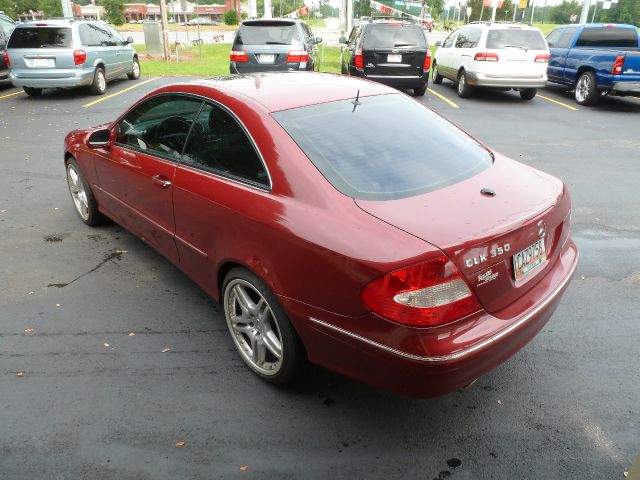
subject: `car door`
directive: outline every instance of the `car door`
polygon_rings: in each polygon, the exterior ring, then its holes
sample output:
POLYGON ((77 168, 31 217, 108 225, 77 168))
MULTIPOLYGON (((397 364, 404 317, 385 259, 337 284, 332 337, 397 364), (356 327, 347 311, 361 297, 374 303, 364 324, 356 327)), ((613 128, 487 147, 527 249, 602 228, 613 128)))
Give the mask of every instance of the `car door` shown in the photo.
POLYGON ((436 59, 439 73, 450 78, 455 78, 455 75, 452 75, 453 51, 454 43, 460 30, 453 30, 438 49, 436 53, 436 59))
POLYGON ((115 53, 116 51, 117 71, 119 76, 123 75, 132 71, 133 65, 133 52, 132 48, 127 48, 128 44, 119 32, 118 32, 110 26, 107 27, 111 35, 115 40, 116 44, 115 53))
POLYGON ((112 64, 116 61, 114 55, 115 53, 109 45, 109 40, 104 33, 104 28, 101 24, 95 23, 85 23, 79 25, 78 30, 81 42, 87 51, 87 65, 93 65, 99 63, 105 64, 105 74, 107 78, 112 78, 113 73, 113 68, 112 64))
POLYGON ((252 217, 265 218, 270 214, 264 210, 274 202, 269 193, 271 187, 269 174, 255 144, 235 115, 219 104, 205 103, 194 125, 176 172, 174 187, 174 207, 176 227, 176 241, 182 268, 206 290, 217 287, 212 275, 218 262, 225 256, 225 245, 249 245, 259 240, 252 217))
POLYGON ((570 26, 563 29, 557 41, 552 38, 553 48, 552 48, 548 38, 547 40, 550 50, 550 60, 548 68, 548 77, 550 71, 553 77, 549 76, 551 81, 568 84, 573 84, 575 79, 567 78, 567 59, 570 49, 569 47, 577 29, 577 26, 570 26))
POLYGON ((115 38, 111 33, 107 25, 98 23, 94 24, 100 38, 104 53, 105 69, 105 73, 108 80, 115 78, 122 75, 120 61, 122 54, 115 38))
POLYGON ((353 58, 357 43, 361 36, 360 31, 361 33, 362 27, 360 26, 355 26, 352 30, 348 40, 347 44, 342 46, 341 55, 342 73, 347 73, 351 75, 356 75, 355 67, 353 62, 353 58))
POLYGON ((174 262, 178 263, 178 254, 174 239, 175 228, 172 198, 176 165, 179 159, 190 128, 202 104, 201 99, 175 94, 160 94, 144 101, 129 111, 116 125, 117 131, 115 142, 105 155, 99 155, 95 163, 98 180, 97 193, 99 204, 121 224, 142 238, 174 262))
POLYGON ((320 61, 318 52, 319 50, 315 41, 315 38, 307 24, 301 23, 301 27, 305 45, 307 51, 309 55, 309 64, 308 69, 310 70, 319 71, 320 61))

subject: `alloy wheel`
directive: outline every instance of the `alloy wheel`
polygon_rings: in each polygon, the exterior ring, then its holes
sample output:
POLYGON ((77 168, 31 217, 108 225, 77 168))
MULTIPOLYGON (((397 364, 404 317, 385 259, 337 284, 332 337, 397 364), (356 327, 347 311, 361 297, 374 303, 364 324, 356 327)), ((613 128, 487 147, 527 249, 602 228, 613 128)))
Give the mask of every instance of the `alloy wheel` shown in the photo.
POLYGON ((582 75, 577 84, 576 89, 576 99, 580 102, 585 102, 589 94, 591 87, 591 80, 589 75, 582 75))
POLYGON ((278 321, 266 299, 253 285, 245 280, 237 278, 230 281, 225 290, 224 296, 226 321, 235 344, 247 364, 258 373, 267 376, 276 375, 282 367, 283 357, 283 343, 278 321))
POLYGON ((69 164, 67 168, 67 179, 70 192, 74 203, 79 214, 83 220, 87 221, 89 218, 89 204, 84 186, 79 174, 73 165, 69 164))

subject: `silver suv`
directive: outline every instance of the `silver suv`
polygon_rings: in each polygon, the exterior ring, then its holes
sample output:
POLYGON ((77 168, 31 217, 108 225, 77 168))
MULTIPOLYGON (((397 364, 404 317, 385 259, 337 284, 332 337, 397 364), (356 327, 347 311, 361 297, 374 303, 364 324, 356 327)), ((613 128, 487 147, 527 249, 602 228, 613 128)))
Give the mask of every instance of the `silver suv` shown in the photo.
POLYGON ((140 77, 140 67, 136 50, 129 44, 134 41, 130 38, 125 40, 120 34, 105 22, 74 20, 57 20, 35 21, 17 25, 7 45, 7 56, 10 63, 10 79, 14 86, 22 87, 29 96, 39 96, 44 88, 89 87, 93 94, 101 95, 105 93, 108 81, 126 74, 132 80, 140 77))

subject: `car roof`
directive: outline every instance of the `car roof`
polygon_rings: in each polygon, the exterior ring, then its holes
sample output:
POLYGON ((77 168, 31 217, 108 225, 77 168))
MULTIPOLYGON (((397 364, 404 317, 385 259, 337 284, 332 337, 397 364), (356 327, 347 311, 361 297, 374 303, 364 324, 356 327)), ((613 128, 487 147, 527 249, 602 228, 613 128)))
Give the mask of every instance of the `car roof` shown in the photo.
POLYGON ((480 21, 470 22, 466 24, 461 26, 460 28, 468 26, 475 26, 484 27, 488 29, 506 29, 513 28, 511 29, 533 30, 540 31, 540 29, 532 25, 516 22, 502 22, 480 21))
POLYGON ((278 25, 291 25, 305 23, 298 19, 275 18, 270 19, 256 19, 244 20, 240 25, 249 25, 249 26, 253 25, 257 26, 278 25))
POLYGON ((27 21, 17 25, 17 27, 47 26, 56 27, 70 27, 74 24, 89 23, 101 23, 106 24, 106 22, 99 20, 91 20, 68 18, 51 18, 53 19, 41 20, 33 20, 27 21))
POLYGON ((373 95, 398 94, 397 90, 378 83, 371 82, 347 76, 326 73, 306 72, 280 72, 275 73, 240 75, 234 75, 203 80, 199 80, 181 85, 185 92, 189 92, 189 85, 195 85, 209 87, 216 89, 229 91, 249 98, 263 106, 271 112, 354 98, 359 94, 360 98, 373 95))

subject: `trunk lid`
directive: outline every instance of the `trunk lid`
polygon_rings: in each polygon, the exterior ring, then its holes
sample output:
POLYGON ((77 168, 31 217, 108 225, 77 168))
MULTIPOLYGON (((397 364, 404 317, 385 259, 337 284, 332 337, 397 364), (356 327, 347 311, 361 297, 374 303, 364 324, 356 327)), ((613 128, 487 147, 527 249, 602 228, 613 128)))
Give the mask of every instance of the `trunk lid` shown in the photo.
POLYGON ((489 312, 495 312, 505 307, 526 293, 541 279, 557 258, 569 234, 570 196, 565 190, 561 181, 549 175, 503 157, 497 156, 494 165, 473 177, 436 191, 403 199, 380 201, 354 200, 358 206, 375 217, 435 245, 445 252, 461 271, 484 308, 489 312), (544 244, 547 259, 518 280, 514 273, 514 256, 532 245, 540 245, 540 239, 544 244), (495 196, 482 195, 481 189, 493 189, 495 196))
POLYGON ((417 50, 401 48, 385 49, 380 49, 371 50, 363 50, 364 70, 366 75, 405 76, 422 76, 426 50, 417 50))

